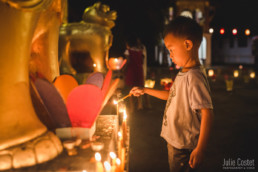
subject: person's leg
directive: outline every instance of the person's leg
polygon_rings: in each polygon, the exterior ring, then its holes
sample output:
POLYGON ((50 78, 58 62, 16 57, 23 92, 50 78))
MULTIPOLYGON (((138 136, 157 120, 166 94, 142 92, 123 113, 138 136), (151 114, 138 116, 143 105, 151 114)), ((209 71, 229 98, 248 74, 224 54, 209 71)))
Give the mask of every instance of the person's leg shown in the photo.
POLYGON ((168 159, 170 170, 170 172, 193 172, 197 170, 192 169, 189 165, 189 160, 191 152, 191 150, 185 149, 177 149, 172 146, 169 144, 167 144, 168 152, 168 159))

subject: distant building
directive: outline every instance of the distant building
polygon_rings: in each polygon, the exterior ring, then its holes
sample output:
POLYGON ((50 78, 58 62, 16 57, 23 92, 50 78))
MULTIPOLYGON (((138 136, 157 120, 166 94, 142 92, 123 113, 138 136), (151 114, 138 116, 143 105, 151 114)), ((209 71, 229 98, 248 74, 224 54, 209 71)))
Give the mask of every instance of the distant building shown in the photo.
MULTIPOLYGON (((196 20, 203 28, 204 33, 203 38, 203 40, 199 50, 199 58, 201 62, 202 63, 207 66, 211 66, 211 33, 209 33, 209 24, 211 20, 212 16, 210 16, 210 12, 211 8, 210 5, 209 0, 176 0, 175 4, 168 9, 168 14, 165 19, 165 25, 170 21, 172 20, 174 16, 178 16, 181 15, 190 17, 196 20)), ((166 65, 171 66, 172 64, 171 60, 168 53, 165 48, 163 40, 159 41, 159 45, 155 46, 155 61, 161 65, 166 65)))

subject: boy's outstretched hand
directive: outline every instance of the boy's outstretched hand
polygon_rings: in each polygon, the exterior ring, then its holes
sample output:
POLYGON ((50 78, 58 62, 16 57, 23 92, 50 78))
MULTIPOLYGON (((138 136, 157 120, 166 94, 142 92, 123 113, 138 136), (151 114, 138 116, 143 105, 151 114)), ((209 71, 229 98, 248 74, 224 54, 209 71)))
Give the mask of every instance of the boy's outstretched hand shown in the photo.
POLYGON ((130 92, 130 94, 134 94, 133 95, 138 97, 139 96, 143 95, 144 93, 144 88, 142 87, 133 87, 130 92))
POLYGON ((202 161, 203 159, 203 152, 198 150, 198 149, 195 148, 192 152, 190 156, 189 163, 190 167, 193 168, 193 169, 198 167, 202 161))

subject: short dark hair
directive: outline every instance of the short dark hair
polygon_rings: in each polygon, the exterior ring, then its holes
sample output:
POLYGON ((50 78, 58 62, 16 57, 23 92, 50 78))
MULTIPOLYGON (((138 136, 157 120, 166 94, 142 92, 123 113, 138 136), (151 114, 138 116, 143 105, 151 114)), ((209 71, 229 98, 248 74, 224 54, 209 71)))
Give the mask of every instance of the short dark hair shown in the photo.
POLYGON ((163 37, 164 37, 169 34, 172 34, 177 37, 184 38, 188 39, 192 41, 194 45, 196 45, 200 46, 200 45, 202 41, 203 34, 203 30, 201 26, 194 20, 188 17, 183 16, 179 16, 174 19, 167 25, 166 25, 163 33, 163 37))

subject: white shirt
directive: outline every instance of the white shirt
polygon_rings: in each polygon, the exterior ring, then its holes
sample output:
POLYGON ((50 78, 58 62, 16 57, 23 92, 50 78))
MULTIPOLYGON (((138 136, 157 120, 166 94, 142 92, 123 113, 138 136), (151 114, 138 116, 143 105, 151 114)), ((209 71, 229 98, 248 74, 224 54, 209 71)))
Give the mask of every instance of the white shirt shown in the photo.
POLYGON ((211 101, 210 90, 209 85, 204 67, 197 67, 190 69, 187 73, 179 72, 176 77, 175 81, 170 89, 169 98, 168 98, 163 120, 161 135, 168 143, 176 148, 181 149, 194 149, 196 146, 198 141, 200 130, 201 116, 200 109, 204 108, 208 108, 213 109, 212 100, 211 101))

